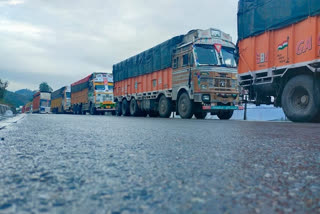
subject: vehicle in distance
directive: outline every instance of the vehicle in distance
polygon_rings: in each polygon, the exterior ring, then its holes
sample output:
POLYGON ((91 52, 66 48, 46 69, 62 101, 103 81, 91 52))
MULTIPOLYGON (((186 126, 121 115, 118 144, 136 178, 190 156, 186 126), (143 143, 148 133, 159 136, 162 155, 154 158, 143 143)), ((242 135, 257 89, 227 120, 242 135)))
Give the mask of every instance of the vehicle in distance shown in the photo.
POLYGON ((51 92, 38 92, 33 95, 32 110, 33 113, 50 113, 50 106, 51 96, 51 92))
POLYGON ((238 17, 239 59, 238 68, 240 85, 249 93, 249 98, 258 105, 263 104, 273 104, 278 107, 282 107, 287 118, 295 122, 320 122, 320 9, 320 1, 309 1, 301 0, 293 1, 279 0, 275 1, 265 0, 261 1, 243 0, 239 0, 239 6, 238 17))
POLYGON ((72 110, 74 114, 85 114, 88 112, 92 115, 99 114, 103 114, 106 112, 110 112, 115 115, 115 104, 113 101, 113 79, 112 74, 104 73, 93 73, 88 76, 76 82, 71 85, 71 102, 72 110))
POLYGON ((55 114, 62 113, 70 113, 72 112, 71 105, 71 87, 69 86, 65 86, 51 93, 51 109, 52 113, 57 113, 55 114))
POLYGON ((234 55, 235 46, 232 42, 231 36, 217 29, 209 29, 205 30, 192 30, 188 34, 175 37, 165 42, 112 66, 115 85, 114 92, 114 99, 117 107, 117 115, 146 116, 154 117, 158 116, 168 118, 173 111, 182 118, 191 118, 194 114, 197 119, 204 119, 209 111, 212 115, 216 115, 221 119, 231 119, 234 110, 238 109, 239 95, 237 81, 237 70, 234 55))

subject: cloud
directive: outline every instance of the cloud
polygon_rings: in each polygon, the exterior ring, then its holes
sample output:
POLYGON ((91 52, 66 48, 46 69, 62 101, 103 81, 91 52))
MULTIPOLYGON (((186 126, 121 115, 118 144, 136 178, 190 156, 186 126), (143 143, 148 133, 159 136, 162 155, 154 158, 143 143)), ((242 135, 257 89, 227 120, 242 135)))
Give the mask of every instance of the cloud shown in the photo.
POLYGON ((0 6, 11 5, 17 5, 22 4, 25 2, 22 0, 0 0, 0 6))
POLYGON ((198 28, 205 29, 212 27, 218 28, 232 35, 235 42, 236 36, 236 18, 237 0, 226 0, 222 1, 202 0, 195 1, 183 0, 163 0, 159 1, 141 0, 121 0, 117 1, 105 0, 95 0, 89 1, 85 0, 71 1, 60 0, 48 1, 37 0, 19 1, 6 1, 0 0, 0 77, 15 83, 9 85, 9 89, 14 90, 27 87, 37 88, 41 81, 46 81, 55 89, 73 82, 93 72, 112 72, 112 65, 162 42, 176 35, 186 34, 189 30, 198 28))

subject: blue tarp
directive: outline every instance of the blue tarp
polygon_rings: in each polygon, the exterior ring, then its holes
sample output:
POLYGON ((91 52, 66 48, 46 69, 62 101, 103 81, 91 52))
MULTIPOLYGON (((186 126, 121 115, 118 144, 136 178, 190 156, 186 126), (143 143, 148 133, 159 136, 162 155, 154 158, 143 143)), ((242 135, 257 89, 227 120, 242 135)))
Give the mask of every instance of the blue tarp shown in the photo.
POLYGON ((125 79, 142 75, 150 73, 171 67, 173 51, 177 46, 178 44, 182 42, 183 36, 178 36, 171 39, 152 48, 132 57, 121 62, 117 64, 113 65, 113 71, 114 83, 125 79))
POLYGON ((239 0, 238 9, 238 39, 241 40, 246 38, 252 36, 258 35, 265 32, 265 31, 278 29, 302 20, 310 16, 314 16, 320 13, 320 0, 239 0))

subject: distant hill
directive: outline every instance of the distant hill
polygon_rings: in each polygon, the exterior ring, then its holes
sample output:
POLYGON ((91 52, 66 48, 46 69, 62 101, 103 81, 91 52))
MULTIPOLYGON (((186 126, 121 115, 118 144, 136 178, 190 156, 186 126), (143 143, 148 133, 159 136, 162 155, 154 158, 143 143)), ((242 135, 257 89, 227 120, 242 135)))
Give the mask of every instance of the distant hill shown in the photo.
POLYGON ((4 102, 12 105, 16 107, 22 106, 31 101, 33 97, 33 93, 31 90, 25 89, 23 89, 16 92, 6 91, 4 98, 4 102))
POLYGON ((17 94, 18 94, 28 97, 32 98, 35 92, 36 91, 32 91, 28 89, 22 89, 14 92, 17 94))

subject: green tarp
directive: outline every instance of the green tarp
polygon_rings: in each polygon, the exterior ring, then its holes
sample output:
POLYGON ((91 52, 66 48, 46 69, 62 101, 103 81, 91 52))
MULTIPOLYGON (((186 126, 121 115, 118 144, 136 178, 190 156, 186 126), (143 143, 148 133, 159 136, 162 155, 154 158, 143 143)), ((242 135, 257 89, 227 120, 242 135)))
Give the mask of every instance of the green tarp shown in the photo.
POLYGON ((238 41, 248 37, 258 35, 266 31, 271 30, 278 29, 302 20, 310 16, 320 14, 320 0, 240 0, 238 6, 238 41))
POLYGON ((150 73, 170 67, 172 62, 172 57, 173 51, 177 46, 178 44, 182 42, 183 36, 178 36, 171 39, 152 48, 132 57, 121 62, 117 64, 113 65, 113 73, 114 83, 125 79, 142 75, 150 73))

